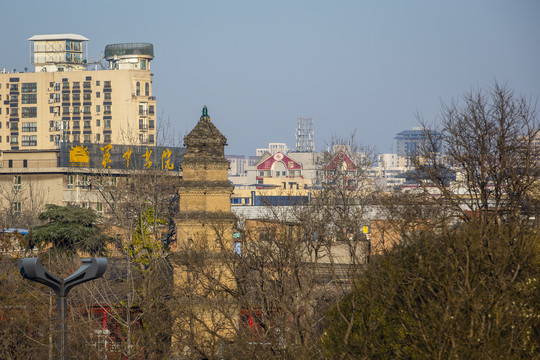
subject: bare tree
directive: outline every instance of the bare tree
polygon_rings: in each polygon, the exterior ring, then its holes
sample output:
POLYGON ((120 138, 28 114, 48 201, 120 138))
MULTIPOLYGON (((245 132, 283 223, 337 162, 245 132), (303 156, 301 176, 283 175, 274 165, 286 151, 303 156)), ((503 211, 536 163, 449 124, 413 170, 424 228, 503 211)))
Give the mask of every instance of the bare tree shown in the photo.
POLYGON ((536 222, 538 205, 538 140, 539 126, 534 104, 497 83, 487 92, 481 90, 469 92, 459 102, 443 105, 441 127, 437 133, 425 128, 425 142, 412 159, 415 169, 408 174, 418 185, 415 191, 403 194, 394 194, 383 204, 388 205, 386 212, 394 227, 393 235, 399 237, 392 248, 371 259, 365 273, 356 280, 353 291, 330 313, 329 324, 323 343, 328 352, 343 358, 466 358, 485 359, 534 358, 538 350, 538 318, 540 311, 538 300, 538 230, 536 222), (354 323, 345 320, 341 314, 356 318, 354 323), (348 335, 355 342, 343 342, 348 335))

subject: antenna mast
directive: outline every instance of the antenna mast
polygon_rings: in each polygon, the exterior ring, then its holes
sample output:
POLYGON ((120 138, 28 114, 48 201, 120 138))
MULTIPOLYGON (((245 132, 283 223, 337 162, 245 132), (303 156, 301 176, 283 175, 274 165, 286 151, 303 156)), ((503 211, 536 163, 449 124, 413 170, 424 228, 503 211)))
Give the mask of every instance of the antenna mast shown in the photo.
POLYGON ((298 118, 298 123, 296 131, 296 152, 314 152, 315 149, 313 139, 314 135, 313 126, 313 118, 298 118))

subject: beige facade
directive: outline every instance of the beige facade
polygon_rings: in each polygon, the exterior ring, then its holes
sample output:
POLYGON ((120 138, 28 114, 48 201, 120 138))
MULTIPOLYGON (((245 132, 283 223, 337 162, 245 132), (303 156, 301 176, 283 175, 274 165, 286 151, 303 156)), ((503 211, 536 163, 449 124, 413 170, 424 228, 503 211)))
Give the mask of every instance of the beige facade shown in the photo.
POLYGON ((61 142, 92 143, 155 144, 156 129, 156 99, 152 95, 151 83, 152 79, 149 70, 98 70, 91 71, 20 73, 0 74, 0 98, 2 106, 0 112, 0 151, 11 150, 37 150, 58 148, 61 142))
POLYGON ((4 153, 0 170, 0 208, 2 212, 0 219, 2 226, 28 226, 39 213, 45 210, 45 204, 65 205, 69 203, 77 206, 92 208, 102 215, 104 210, 104 201, 96 185, 103 176, 94 169, 69 167, 58 167, 59 150, 44 150, 31 152, 19 151, 12 151, 4 153))
POLYGON ((152 93, 152 75, 150 71, 150 60, 154 58, 152 44, 126 44, 108 45, 106 49, 110 70, 86 70, 87 65, 82 49, 85 39, 79 35, 71 34, 58 34, 56 35, 37 35, 29 39, 33 42, 33 56, 36 72, 0 73, 0 151, 13 150, 33 150, 56 149, 63 142, 109 144, 154 144, 156 140, 156 100, 152 93), (146 49, 146 54, 138 54, 138 49, 146 49))

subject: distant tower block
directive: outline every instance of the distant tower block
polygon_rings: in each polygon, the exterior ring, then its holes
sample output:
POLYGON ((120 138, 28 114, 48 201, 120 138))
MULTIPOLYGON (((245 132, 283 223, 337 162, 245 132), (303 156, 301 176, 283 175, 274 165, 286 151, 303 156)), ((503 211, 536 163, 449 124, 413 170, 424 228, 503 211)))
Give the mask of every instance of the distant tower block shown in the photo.
POLYGON ((315 149, 313 139, 314 135, 313 126, 313 118, 298 118, 298 123, 296 133, 296 152, 314 152, 315 149))

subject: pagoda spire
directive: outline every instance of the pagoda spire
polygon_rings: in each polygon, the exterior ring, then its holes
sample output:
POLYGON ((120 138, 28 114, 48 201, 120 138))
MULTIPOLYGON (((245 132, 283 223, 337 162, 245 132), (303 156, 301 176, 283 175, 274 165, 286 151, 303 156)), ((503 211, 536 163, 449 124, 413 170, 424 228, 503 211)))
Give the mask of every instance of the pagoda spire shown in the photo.
POLYGON ((208 121, 210 121, 210 117, 208 115, 208 110, 206 105, 204 105, 202 111, 202 113, 201 120, 208 121))

